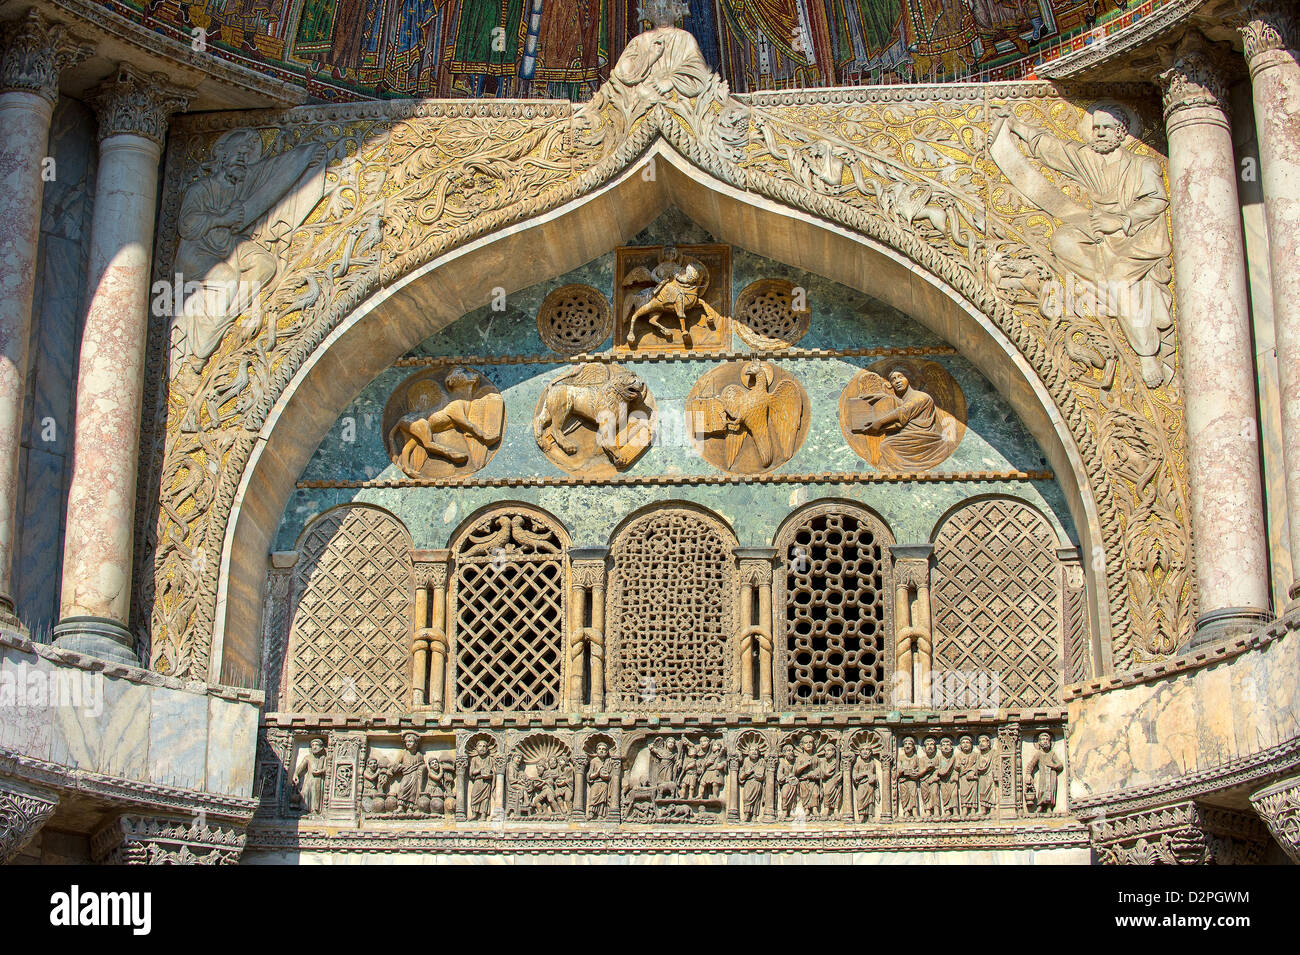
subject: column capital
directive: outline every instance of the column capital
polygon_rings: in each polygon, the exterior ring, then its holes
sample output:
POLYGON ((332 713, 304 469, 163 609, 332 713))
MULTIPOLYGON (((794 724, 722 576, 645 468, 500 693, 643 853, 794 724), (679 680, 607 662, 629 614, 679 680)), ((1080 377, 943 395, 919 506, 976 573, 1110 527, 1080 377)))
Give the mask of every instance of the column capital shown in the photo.
POLYGON ((1250 797, 1251 804, 1280 846, 1293 862, 1300 863, 1300 776, 1293 776, 1254 792, 1250 797))
POLYGON ((1212 43, 1196 30, 1188 30, 1176 46, 1162 48, 1161 57, 1166 69, 1156 77, 1163 94, 1163 112, 1167 128, 1172 124, 1209 122, 1228 127, 1227 111, 1230 70, 1229 60, 1223 44, 1212 43))
POLYGON ((36 835, 58 806, 60 797, 55 792, 14 779, 0 777, 0 865, 10 862, 36 835))
POLYGON ((162 146, 165 138, 170 116, 187 105, 195 91, 171 85, 164 73, 145 74, 125 65, 119 65, 115 73, 93 90, 90 99, 98 114, 100 143, 112 136, 126 134, 140 136, 162 146))
POLYGON ((21 91, 36 93, 52 103, 57 100, 59 75, 61 71, 83 60, 93 52, 93 45, 71 34, 65 25, 50 21, 33 8, 0 31, 0 92, 21 91))
POLYGON ((1250 0, 1244 8, 1236 24, 1242 38, 1245 58, 1253 73, 1261 64, 1257 62, 1264 54, 1275 51, 1295 51, 1297 47, 1297 20, 1293 0, 1250 0))

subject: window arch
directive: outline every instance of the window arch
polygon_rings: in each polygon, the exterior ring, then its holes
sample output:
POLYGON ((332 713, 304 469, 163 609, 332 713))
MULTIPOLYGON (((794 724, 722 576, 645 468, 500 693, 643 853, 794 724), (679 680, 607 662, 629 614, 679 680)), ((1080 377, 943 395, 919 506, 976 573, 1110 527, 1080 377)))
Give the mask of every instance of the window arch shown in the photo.
POLYGON ((292 583, 293 607, 290 626, 286 692, 289 709, 294 712, 336 712, 372 714, 405 711, 410 695, 410 642, 413 584, 410 535, 402 522, 387 512, 368 505, 345 505, 326 512, 307 527, 300 539, 292 583))
POLYGON ((567 535, 553 516, 523 505, 505 505, 476 515, 457 533, 451 549, 452 571, 449 593, 455 705, 459 711, 533 711, 557 709, 562 698, 566 607, 565 588, 567 535))
POLYGON ((736 685, 730 650, 736 628, 736 577, 734 565, 735 536, 722 521, 700 510, 679 506, 657 508, 630 519, 615 535, 611 548, 612 566, 608 624, 610 708, 623 710, 720 709, 729 704, 736 685))
POLYGON ((934 539, 932 598, 934 680, 942 679, 944 673, 961 674, 966 683, 983 676, 996 679, 999 707, 1031 707, 1060 705, 1062 692, 1062 583, 1056 536, 1046 519, 1028 504, 1009 498, 983 498, 962 505, 945 517, 934 539))
POLYGON ((887 525, 867 509, 847 502, 824 502, 805 508, 791 517, 779 532, 776 543, 779 558, 777 616, 779 654, 778 673, 785 675, 786 699, 791 706, 877 705, 887 702, 888 637, 892 615, 892 570, 890 549, 894 542, 887 525))

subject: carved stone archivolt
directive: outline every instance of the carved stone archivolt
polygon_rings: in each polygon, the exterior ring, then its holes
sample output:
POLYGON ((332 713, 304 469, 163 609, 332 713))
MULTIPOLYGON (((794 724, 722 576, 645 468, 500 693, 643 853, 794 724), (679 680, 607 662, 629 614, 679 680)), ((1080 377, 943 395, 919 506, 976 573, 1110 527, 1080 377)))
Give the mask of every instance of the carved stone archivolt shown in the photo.
POLYGON ((793 346, 809 331, 811 312, 806 299, 806 290, 801 297, 793 282, 782 279, 760 279, 747 286, 737 297, 733 318, 737 334, 746 345, 759 350, 772 350, 793 346))
MULTIPOLYGON (((236 496, 273 404, 336 327, 382 286, 467 243, 591 194, 661 141, 712 178, 887 246, 946 284, 1002 332, 1036 372, 1077 444, 1103 532, 1087 564, 1100 578, 1116 666, 1135 665, 1173 653, 1194 616, 1183 470, 1183 427, 1176 352, 1160 353, 1165 383, 1152 388, 1123 326, 1087 307, 1044 316, 1037 290, 1074 274, 1052 240, 1065 221, 1011 187, 986 151, 992 124, 982 104, 1009 105, 1019 121, 1042 128, 1059 142, 1079 143, 1081 111, 1045 85, 986 90, 980 99, 931 100, 922 90, 780 92, 736 100, 707 65, 689 33, 663 26, 632 39, 607 82, 588 103, 387 103, 303 108, 257 131, 264 157, 277 157, 310 143, 324 148, 324 194, 305 220, 275 216, 241 226, 246 241, 278 244, 279 267, 193 375, 167 373, 167 323, 155 323, 141 493, 162 488, 160 500, 140 506, 142 552, 135 606, 147 607, 151 665, 167 674, 208 677, 221 561, 236 496)), ((171 282, 174 275, 181 201, 190 187, 212 175, 215 144, 240 121, 224 115, 189 118, 174 127, 160 222, 156 278, 171 282)), ((1135 125, 1117 149, 1144 160, 1156 157, 1135 125)), ((653 327, 644 315, 634 336, 643 348, 653 327)), ((294 182, 281 177, 272 185, 282 204, 294 182)), ((644 265, 659 266, 657 250, 644 265)))
POLYGON ((504 400, 490 380, 478 371, 462 365, 420 371, 404 380, 390 396, 383 414, 383 431, 390 458, 409 476, 415 478, 443 478, 474 474, 490 461, 499 446, 506 424, 504 400))
POLYGON ((605 342, 613 331, 613 315, 608 299, 598 290, 586 284, 569 284, 554 290, 547 295, 538 311, 537 318, 538 331, 544 345, 553 351, 566 356, 591 351, 605 342))
POLYGON ((617 249, 615 278, 616 350, 659 351, 665 350, 722 351, 730 345, 730 247, 722 245, 700 246, 626 247, 617 249))
POLYGON ((638 375, 617 364, 591 362, 566 369, 553 378, 539 398, 533 421, 533 430, 538 446, 549 459, 570 473, 593 478, 610 477, 630 467, 651 444, 657 428, 657 406, 646 382, 638 375))
POLYGON ((802 445, 810 425, 810 406, 808 397, 802 386, 788 371, 772 362, 754 359, 727 363, 701 376, 692 389, 687 402, 688 430, 697 451, 712 465, 732 473, 753 474, 768 472, 787 463, 802 445))
POLYGON ((935 361, 890 359, 874 363, 856 374, 842 392, 840 400, 840 428, 846 440, 856 453, 879 470, 900 472, 929 471, 952 455, 965 433, 967 408, 963 391, 944 367, 935 361))

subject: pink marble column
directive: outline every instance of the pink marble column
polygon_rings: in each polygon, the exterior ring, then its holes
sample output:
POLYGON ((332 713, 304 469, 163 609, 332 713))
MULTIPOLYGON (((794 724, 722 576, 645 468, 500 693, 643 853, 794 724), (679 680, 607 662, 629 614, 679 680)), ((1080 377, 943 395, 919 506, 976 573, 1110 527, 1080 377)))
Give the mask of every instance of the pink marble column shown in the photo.
POLYGON ((72 39, 62 25, 53 24, 33 10, 9 25, 0 39, 0 176, 0 298, 0 628, 22 629, 15 613, 12 591, 12 561, 15 545, 17 491, 26 370, 43 189, 43 173, 53 108, 57 98, 59 71, 90 54, 90 48, 72 39))
POLYGON ((163 74, 147 76, 122 66, 93 95, 99 121, 100 148, 89 256, 90 298, 81 347, 76 406, 73 470, 69 490, 59 624, 54 628, 58 646, 122 662, 137 663, 127 624, 130 606, 135 491, 159 160, 169 116, 187 102, 184 92, 168 85, 163 74))
MULTIPOLYGON (((1283 448, 1292 556, 1300 559, 1300 65, 1297 61, 1296 16, 1293 1, 1267 0, 1248 5, 1241 32, 1250 74, 1261 165, 1261 179, 1269 241, 1271 282, 1280 390, 1283 448)), ((1300 604, 1300 578, 1290 585, 1291 609, 1300 604)))
POLYGON ((1177 318, 1186 401, 1188 483, 1200 609, 1192 644, 1208 643, 1254 627, 1270 618, 1268 576, 1250 318, 1246 286, 1244 246, 1236 187, 1236 167, 1227 113, 1223 54, 1192 30, 1169 56, 1170 68, 1160 75, 1169 153, 1170 197, 1173 229, 1177 318))

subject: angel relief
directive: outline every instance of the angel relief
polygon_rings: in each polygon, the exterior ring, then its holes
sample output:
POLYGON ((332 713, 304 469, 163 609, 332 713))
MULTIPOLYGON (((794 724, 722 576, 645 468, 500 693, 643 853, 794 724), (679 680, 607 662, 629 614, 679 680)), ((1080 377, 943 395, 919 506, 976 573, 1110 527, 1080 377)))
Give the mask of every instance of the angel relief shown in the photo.
POLYGON ((505 402, 493 384, 479 372, 461 365, 446 369, 421 371, 402 382, 390 397, 385 409, 383 426, 391 459, 410 477, 433 479, 467 475, 478 471, 490 460, 499 445, 505 426, 505 402))
POLYGON ((886 471, 924 471, 932 469, 952 455, 964 435, 966 412, 965 398, 957 384, 943 367, 936 362, 887 360, 858 372, 845 389, 840 399, 840 421, 843 434, 854 451, 878 469, 886 471))
POLYGON ((676 247, 666 246, 660 248, 623 248, 618 250, 616 279, 618 328, 614 339, 618 349, 721 350, 729 341, 728 321, 723 313, 730 301, 730 272, 729 249, 725 246, 676 247))
POLYGON ((701 455, 715 466, 737 473, 761 473, 783 465, 791 459, 806 437, 810 419, 807 394, 795 378, 769 361, 729 362, 702 376, 693 388, 688 401, 689 430, 701 455))
POLYGON ((534 432, 539 448, 556 464, 568 471, 595 478, 608 477, 631 466, 650 445, 654 433, 656 405, 647 385, 641 377, 616 364, 589 362, 567 369, 554 378, 540 396, 534 418, 534 432))

